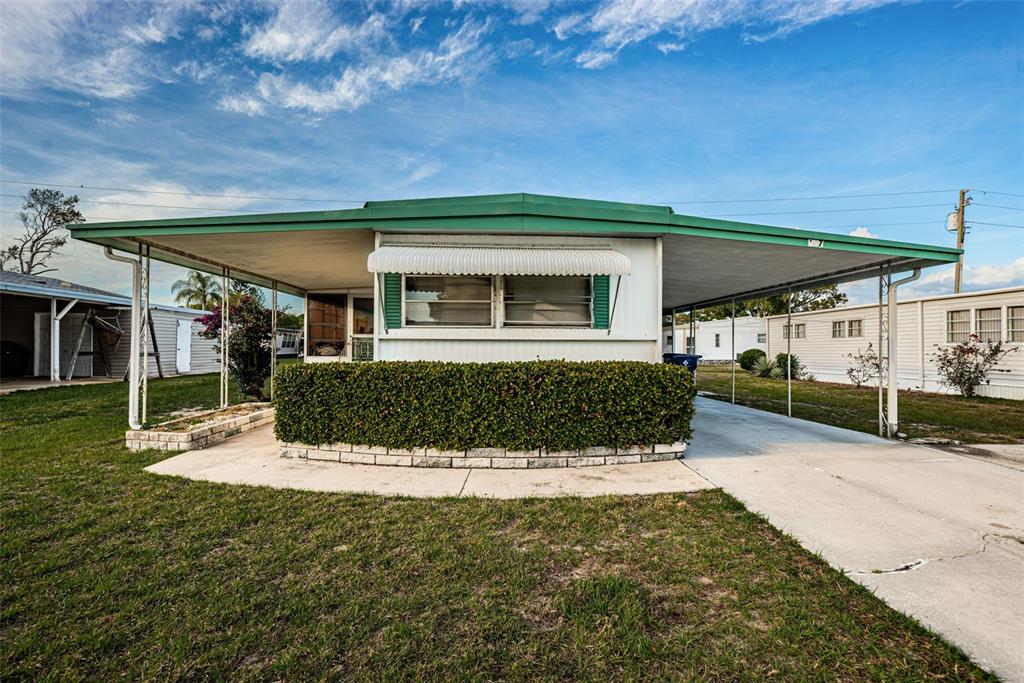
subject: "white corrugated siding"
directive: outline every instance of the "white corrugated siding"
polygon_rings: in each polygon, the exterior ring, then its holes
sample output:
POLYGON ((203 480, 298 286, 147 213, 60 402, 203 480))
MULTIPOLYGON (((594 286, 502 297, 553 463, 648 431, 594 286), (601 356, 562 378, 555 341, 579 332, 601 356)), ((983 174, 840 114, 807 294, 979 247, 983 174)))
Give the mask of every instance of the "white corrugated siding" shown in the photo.
MULTIPOLYGON (((191 320, 191 368, 189 374, 199 374, 219 371, 219 356, 214 349, 217 341, 204 339, 197 334, 203 327, 193 320, 203 312, 182 312, 153 309, 151 314, 156 335, 156 343, 160 353, 160 367, 165 377, 178 374, 176 366, 177 320, 191 320)), ((119 377, 125 374, 130 356, 130 340, 127 333, 121 340, 116 351, 111 358, 114 376, 119 377)), ((127 332, 130 328, 130 311, 122 309, 118 313, 119 326, 127 332)), ((157 360, 152 354, 148 360, 148 373, 150 377, 158 377, 157 360)), ((149 353, 154 353, 152 337, 149 341, 149 353)))
MULTIPOLYGON (((973 309, 1024 305, 1024 289, 988 293, 970 293, 955 297, 906 301, 898 304, 898 368, 900 388, 937 392, 955 391, 939 384, 939 377, 932 357, 940 347, 946 345, 946 312, 953 310, 971 310, 972 331, 974 323, 973 309), (919 318, 919 310, 923 312, 923 327, 919 318)), ((792 351, 818 380, 845 383, 849 381, 845 371, 853 364, 848 354, 855 354, 865 349, 870 342, 874 349, 878 344, 878 308, 873 306, 860 306, 793 315, 794 324, 806 324, 806 339, 792 339, 792 351), (832 338, 832 321, 863 320, 863 338, 832 338)), ((1017 351, 1009 353, 990 374, 988 383, 978 388, 979 395, 1003 398, 1024 399, 1024 344, 1007 342, 1007 346, 1017 347, 1017 351)), ((768 318, 770 356, 786 351, 786 341, 783 337, 784 316, 768 318)), ((1004 318, 1003 327, 1004 340, 1007 332, 1004 318)))
POLYGON ((386 273, 452 275, 627 275, 630 271, 630 258, 610 248, 584 247, 556 248, 552 247, 468 246, 386 245, 378 248, 368 256, 367 266, 370 273, 386 273))

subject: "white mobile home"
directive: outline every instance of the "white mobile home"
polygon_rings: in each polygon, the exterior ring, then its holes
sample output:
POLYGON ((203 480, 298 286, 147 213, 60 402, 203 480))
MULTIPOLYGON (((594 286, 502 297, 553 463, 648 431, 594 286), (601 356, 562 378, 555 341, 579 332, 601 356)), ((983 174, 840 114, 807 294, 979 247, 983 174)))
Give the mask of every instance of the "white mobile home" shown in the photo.
POLYGON ((695 339, 690 337, 690 329, 687 324, 663 327, 663 353, 694 353, 702 356, 702 362, 711 361, 727 361, 733 358, 733 347, 737 357, 745 351, 752 348, 766 350, 765 320, 759 318, 745 316, 736 318, 734 327, 732 319, 724 319, 708 321, 699 321, 695 323, 696 332, 695 339), (734 348, 731 342, 734 328, 736 339, 734 348))
MULTIPOLYGON (((941 387, 932 356, 940 347, 966 340, 969 334, 976 334, 985 339, 1000 340, 1018 349, 1007 356, 990 375, 988 383, 978 389, 979 395, 1024 400, 1024 335, 1024 287, 1005 289, 937 296, 901 301, 898 305, 898 379, 900 388, 934 392, 951 391, 948 387, 941 387)), ((879 307, 872 304, 793 314, 792 351, 819 381, 850 382, 846 372, 853 362, 848 355, 863 352, 870 345, 878 352, 879 307)), ((786 351, 786 315, 766 318, 769 356, 786 351)))
POLYGON ((361 209, 71 225, 72 237, 107 247, 109 257, 131 263, 137 281, 147 256, 305 297, 304 362, 383 360, 507 361, 543 359, 661 361, 662 319, 679 310, 780 293, 789 288, 880 277, 958 260, 960 250, 679 215, 667 207, 517 193, 513 194, 367 202, 361 209), (114 248, 134 257, 114 256, 114 248))

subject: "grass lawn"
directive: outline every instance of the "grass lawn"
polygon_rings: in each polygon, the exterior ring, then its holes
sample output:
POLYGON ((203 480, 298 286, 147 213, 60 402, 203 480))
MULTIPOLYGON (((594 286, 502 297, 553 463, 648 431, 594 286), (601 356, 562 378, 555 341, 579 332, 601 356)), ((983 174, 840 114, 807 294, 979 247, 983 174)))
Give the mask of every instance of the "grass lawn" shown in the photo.
MULTIPOLYGON (((968 399, 955 395, 899 391, 900 428, 909 438, 930 437, 953 439, 969 443, 1024 443, 1024 401, 979 397, 968 399)), ((793 416, 818 422, 869 433, 877 434, 877 386, 859 388, 844 384, 813 381, 793 381, 793 416)), ((786 413, 786 380, 759 378, 736 367, 736 397, 739 404, 782 414, 786 413)), ((715 398, 731 400, 731 367, 724 365, 706 365, 698 369, 697 391, 713 393, 715 398)))
MULTIPOLYGON (((991 679, 954 648, 888 607, 723 493, 515 501, 390 499, 221 485, 154 476, 141 469, 166 454, 124 450, 126 386, 109 384, 25 392, 0 397, 0 635, 2 680, 219 679, 301 680, 324 679, 544 679, 857 680, 991 679)), ((152 413, 216 402, 216 376, 151 381, 152 413)))

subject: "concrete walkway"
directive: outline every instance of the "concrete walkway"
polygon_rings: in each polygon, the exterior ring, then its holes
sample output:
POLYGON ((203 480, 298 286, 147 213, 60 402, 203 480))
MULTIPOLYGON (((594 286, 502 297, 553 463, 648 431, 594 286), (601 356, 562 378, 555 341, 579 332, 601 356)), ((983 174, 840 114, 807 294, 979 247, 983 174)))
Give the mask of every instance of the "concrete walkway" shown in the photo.
POLYGON ((1007 680, 1024 681, 1024 471, 923 446, 890 442, 868 435, 706 399, 698 399, 695 423, 696 434, 687 453, 686 464, 797 539, 804 546, 867 587, 893 607, 911 615, 964 649, 976 662, 1007 680))
POLYGON ((446 496, 473 496, 497 498, 647 494, 695 491, 714 487, 679 461, 610 466, 537 470, 488 470, 446 469, 354 465, 311 461, 279 457, 271 426, 247 432, 208 449, 184 452, 146 468, 150 472, 225 483, 257 485, 329 492, 369 493, 423 497, 446 496))

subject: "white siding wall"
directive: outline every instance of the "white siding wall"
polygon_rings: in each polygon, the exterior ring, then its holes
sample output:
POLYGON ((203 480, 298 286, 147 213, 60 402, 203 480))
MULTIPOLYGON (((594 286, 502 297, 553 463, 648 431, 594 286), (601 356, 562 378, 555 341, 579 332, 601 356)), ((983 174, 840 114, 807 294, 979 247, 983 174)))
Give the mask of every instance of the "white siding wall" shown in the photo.
MULTIPOLYGON (((900 388, 939 392, 956 391, 941 386, 932 356, 941 346, 946 346, 946 312, 953 310, 971 310, 972 332, 974 324, 974 309, 1024 305, 1024 288, 989 293, 965 294, 955 297, 940 297, 902 302, 898 305, 898 368, 900 388)), ((853 363, 848 354, 861 352, 870 342, 877 352, 878 340, 878 310, 875 305, 868 305, 793 315, 793 325, 806 324, 806 339, 792 339, 792 351, 819 381, 848 382, 846 371, 853 363), (834 339, 832 335, 832 321, 863 320, 863 337, 834 339)), ((1024 400, 1024 343, 1012 343, 1018 350, 1009 354, 990 375, 989 383, 978 390, 980 395, 1024 400)), ((786 342, 782 335, 786 316, 775 316, 767 320, 770 356, 786 351, 786 342)), ((1003 339, 1008 339, 1004 310, 1003 321, 1003 339)))
MULTIPOLYGON (((219 371, 219 354, 215 351, 216 341, 204 339, 198 335, 203 326, 193 320, 203 312, 183 312, 155 309, 151 311, 158 348, 160 352, 160 365, 165 377, 178 374, 176 366, 177 320, 192 320, 191 357, 191 368, 189 374, 199 374, 219 371)), ((126 333, 111 359, 114 377, 123 376, 126 371, 130 356, 130 339, 126 333)), ((122 329, 128 332, 131 326, 131 315, 129 310, 118 308, 118 323, 122 329)), ((148 376, 158 377, 157 359, 151 355, 148 361, 148 376)), ((149 339, 149 353, 153 353, 152 339, 149 339)))
MULTIPOLYGON (((612 360, 625 359, 657 362, 661 357, 661 334, 660 287, 661 275, 659 241, 655 239, 593 238, 534 236, 500 236, 430 235, 430 243, 471 243, 475 240, 500 240, 502 244, 561 245, 606 245, 628 256, 631 261, 631 274, 622 278, 610 330, 582 329, 555 329, 493 328, 479 329, 411 328, 391 329, 385 334, 378 309, 377 327, 380 331, 376 357, 382 360, 426 360, 481 361, 551 359, 586 360, 612 360)), ((381 235, 391 244, 422 241, 423 236, 381 235)), ((615 299, 617 277, 610 277, 610 301, 615 299)))
MULTIPOLYGON (((724 320, 704 321, 696 323, 696 354, 701 355, 703 360, 720 361, 728 361, 731 357, 731 342, 732 326, 729 318, 724 320), (719 346, 715 346, 715 335, 719 335, 719 346)), ((758 341, 758 335, 764 333, 765 327, 763 318, 736 318, 736 337, 735 352, 737 356, 750 348, 766 349, 766 343, 758 341)), ((673 352, 672 346, 667 339, 668 335, 674 336, 675 353, 686 353, 686 339, 689 333, 689 326, 684 324, 677 327, 673 335, 671 328, 665 328, 663 332, 663 353, 673 352)))

